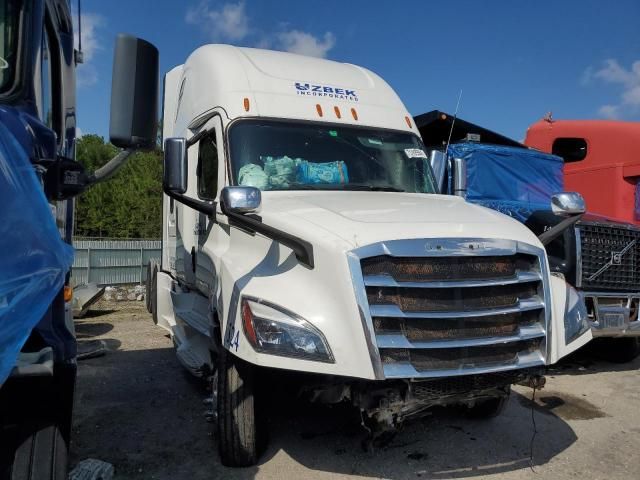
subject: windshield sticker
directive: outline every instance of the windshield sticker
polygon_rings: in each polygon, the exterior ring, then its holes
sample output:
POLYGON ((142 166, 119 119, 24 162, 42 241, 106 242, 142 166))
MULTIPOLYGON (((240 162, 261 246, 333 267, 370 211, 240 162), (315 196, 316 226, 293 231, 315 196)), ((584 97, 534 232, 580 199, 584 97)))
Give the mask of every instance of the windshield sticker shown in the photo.
POLYGON ((419 149, 414 149, 408 148, 410 149, 404 149, 404 151, 408 158, 428 158, 426 154, 423 150, 419 149))
POLYGON ((337 137, 338 135, 337 131, 333 130, 330 130, 329 133, 329 135, 333 137, 337 137))
POLYGON ((368 143, 375 145, 382 145, 383 143, 383 142, 377 139, 369 138, 367 139, 368 143))
POLYGON ((296 93, 299 95, 332 98, 357 102, 358 100, 356 91, 352 89, 338 88, 329 86, 297 82, 295 83, 296 93))

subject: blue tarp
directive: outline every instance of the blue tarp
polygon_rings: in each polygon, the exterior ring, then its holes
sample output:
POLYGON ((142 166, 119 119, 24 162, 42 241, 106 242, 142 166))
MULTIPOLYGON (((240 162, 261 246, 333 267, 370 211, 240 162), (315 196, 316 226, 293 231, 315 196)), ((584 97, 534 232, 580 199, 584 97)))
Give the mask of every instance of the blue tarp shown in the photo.
POLYGON ((550 200, 552 195, 563 191, 563 160, 559 157, 530 149, 473 143, 450 144, 448 152, 451 157, 466 159, 467 169, 467 200, 494 209, 525 222, 534 210, 550 210, 550 200))
POLYGON ((0 385, 5 381, 14 365, 19 352, 33 328, 40 320, 63 285, 65 276, 73 261, 73 248, 63 242, 58 231, 51 211, 33 167, 24 151, 4 125, 0 124, 0 385))

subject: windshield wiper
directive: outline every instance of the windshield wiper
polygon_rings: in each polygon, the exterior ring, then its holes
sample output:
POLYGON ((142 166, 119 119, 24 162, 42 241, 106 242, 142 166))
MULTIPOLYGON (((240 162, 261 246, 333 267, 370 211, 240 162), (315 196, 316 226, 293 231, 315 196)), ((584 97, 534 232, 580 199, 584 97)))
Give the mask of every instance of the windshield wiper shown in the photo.
POLYGON ((355 184, 351 183, 347 184, 308 184, 289 182, 288 187, 276 188, 270 188, 271 191, 305 190, 339 190, 362 191, 373 191, 396 192, 405 192, 405 190, 391 186, 380 186, 364 184, 355 184))
POLYGON ((405 190, 391 186, 387 186, 383 185, 383 186, 363 184, 355 184, 349 183, 351 184, 346 184, 341 187, 345 190, 356 190, 354 191, 363 190, 373 191, 394 192, 405 192, 405 190))
POLYGON ((318 185, 312 184, 305 184, 301 183, 289 182, 287 187, 275 188, 270 188, 269 191, 278 191, 299 190, 319 190, 318 185))

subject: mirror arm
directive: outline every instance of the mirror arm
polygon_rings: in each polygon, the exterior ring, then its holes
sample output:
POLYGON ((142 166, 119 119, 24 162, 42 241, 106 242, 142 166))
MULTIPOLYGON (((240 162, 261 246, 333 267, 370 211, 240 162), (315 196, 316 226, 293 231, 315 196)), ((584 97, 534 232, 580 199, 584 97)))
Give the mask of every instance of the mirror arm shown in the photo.
POLYGON ((567 229, 574 225, 581 217, 582 219, 583 214, 577 214, 579 215, 572 216, 562 220, 562 221, 548 230, 539 235, 538 238, 544 246, 548 245, 552 241, 563 233, 567 229))
POLYGON ((113 176, 124 164, 135 151, 134 149, 125 149, 120 152, 103 166, 94 172, 88 175, 86 182, 86 186, 88 187, 106 180, 113 176))
POLYGON ((265 224, 253 217, 229 211, 225 209, 223 204, 221 203, 222 210, 229 219, 231 225, 244 228, 259 233, 292 249, 296 256, 299 262, 313 269, 314 265, 313 247, 312 244, 300 238, 265 224))
POLYGON ((170 190, 164 190, 165 194, 177 201, 206 215, 213 218, 215 222, 215 216, 216 210, 215 203, 213 204, 199 200, 194 199, 182 194, 177 193, 170 190))

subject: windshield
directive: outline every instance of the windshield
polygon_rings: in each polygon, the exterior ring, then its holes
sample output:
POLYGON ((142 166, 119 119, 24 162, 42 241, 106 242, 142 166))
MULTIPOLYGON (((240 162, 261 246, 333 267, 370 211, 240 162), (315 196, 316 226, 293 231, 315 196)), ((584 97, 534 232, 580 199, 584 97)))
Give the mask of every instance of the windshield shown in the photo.
POLYGON ((3 93, 10 89, 13 83, 17 61, 18 26, 19 20, 19 2, 15 0, 0 0, 0 93, 3 93))
POLYGON ((322 124, 283 122, 279 121, 246 120, 235 124, 230 131, 230 146, 232 170, 236 185, 254 186, 263 190, 291 190, 318 189, 396 191, 416 193, 435 193, 433 175, 422 142, 413 134, 394 131, 322 124))

